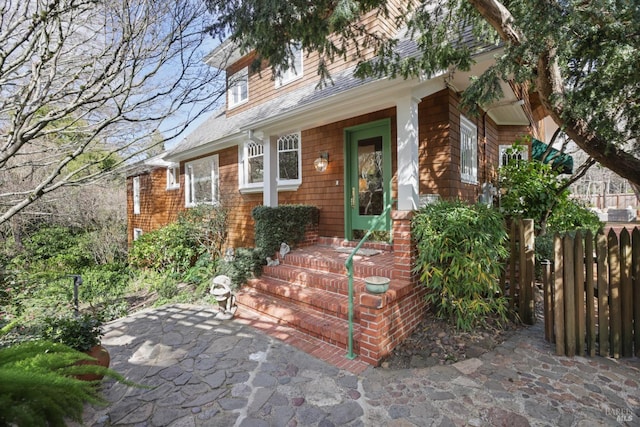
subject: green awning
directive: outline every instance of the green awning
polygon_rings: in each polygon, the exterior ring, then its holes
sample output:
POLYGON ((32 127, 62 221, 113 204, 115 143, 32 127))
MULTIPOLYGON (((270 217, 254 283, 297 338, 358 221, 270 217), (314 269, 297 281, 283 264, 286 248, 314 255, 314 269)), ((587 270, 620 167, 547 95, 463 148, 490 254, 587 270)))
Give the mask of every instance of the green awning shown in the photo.
POLYGON ((551 164, 552 168, 563 174, 573 174, 573 159, 570 155, 562 153, 558 150, 551 148, 548 155, 543 160, 543 157, 549 146, 543 142, 532 137, 532 158, 547 164, 551 164))

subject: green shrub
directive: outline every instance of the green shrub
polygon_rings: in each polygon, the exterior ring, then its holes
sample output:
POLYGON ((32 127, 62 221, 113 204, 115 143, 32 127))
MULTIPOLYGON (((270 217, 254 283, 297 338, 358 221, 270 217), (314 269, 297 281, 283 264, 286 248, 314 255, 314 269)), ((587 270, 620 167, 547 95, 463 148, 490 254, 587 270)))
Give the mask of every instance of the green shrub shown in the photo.
POLYGON ((176 222, 156 230, 144 234, 134 242, 129 252, 129 264, 135 268, 147 268, 160 272, 183 273, 207 250, 199 245, 188 225, 176 222))
POLYGON ((24 240, 24 253, 20 254, 17 261, 22 267, 31 266, 40 271, 54 272, 70 274, 75 273, 94 263, 91 253, 86 249, 88 240, 85 234, 69 228, 55 226, 40 229, 24 240))
POLYGON ((597 214, 590 210, 579 201, 572 199, 566 199, 560 201, 557 206, 553 211, 548 220, 546 234, 537 236, 536 239, 536 258, 537 266, 543 259, 553 260, 554 256, 553 249, 553 245, 554 235, 557 233, 562 235, 567 233, 573 235, 580 229, 583 233, 589 230, 595 235, 605 224, 598 218, 597 214))
POLYGON ((79 351, 85 352, 95 346, 100 344, 103 333, 101 328, 102 324, 101 320, 90 314, 86 314, 75 316, 70 314, 65 316, 51 317, 44 319, 40 335, 43 340, 52 342, 62 344, 79 351))
POLYGON ((136 268, 146 268, 161 272, 167 272, 173 274, 183 274, 197 262, 204 254, 208 254, 211 260, 216 260, 219 256, 221 247, 226 237, 226 213, 221 207, 202 206, 193 208, 181 215, 177 221, 159 229, 144 234, 134 242, 129 252, 129 264, 136 268))
POLYGON ((215 275, 227 275, 231 280, 233 289, 237 290, 250 278, 255 275, 259 275, 261 271, 263 258, 260 250, 252 248, 238 248, 235 252, 234 260, 230 262, 221 261, 215 275))
POLYGON ((487 317, 497 315, 498 321, 506 321, 508 301, 500 292, 499 279, 503 266, 501 262, 508 254, 506 246, 507 236, 502 215, 498 212, 480 204, 471 206, 459 201, 442 201, 435 204, 428 205, 418 212, 412 222, 412 230, 416 240, 418 252, 416 263, 416 270, 423 285, 428 287, 427 299, 439 317, 451 320, 459 329, 468 330, 486 321, 487 317))
POLYGON ((19 344, 11 347, 0 349, 0 420, 2 426, 65 426, 68 418, 80 422, 85 403, 105 404, 94 382, 76 379, 73 375, 88 374, 99 374, 108 376, 131 386, 122 376, 110 369, 94 365, 74 365, 76 361, 92 359, 87 355, 63 345, 40 341, 33 341, 19 344))
POLYGON ((319 220, 319 211, 317 207, 304 205, 281 205, 276 207, 258 206, 252 210, 252 216, 255 221, 255 239, 256 247, 260 249, 262 259, 273 256, 280 247, 283 242, 293 247, 296 243, 303 241, 307 225, 317 225, 319 220))

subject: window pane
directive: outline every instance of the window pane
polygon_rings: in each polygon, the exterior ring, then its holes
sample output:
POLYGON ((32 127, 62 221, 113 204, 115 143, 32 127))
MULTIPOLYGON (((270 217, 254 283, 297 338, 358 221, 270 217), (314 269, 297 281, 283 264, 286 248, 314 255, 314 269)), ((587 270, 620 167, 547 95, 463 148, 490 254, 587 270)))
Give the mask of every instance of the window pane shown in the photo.
POLYGON ((289 180, 298 179, 298 155, 297 151, 288 151, 279 154, 279 178, 282 180, 289 180))
POLYGON ((263 156, 261 155, 257 157, 249 158, 248 165, 248 183, 259 183, 263 182, 264 160, 263 156))
POLYGON ((288 180, 295 180, 299 179, 299 136, 298 133, 281 136, 278 140, 278 177, 281 181, 288 180))

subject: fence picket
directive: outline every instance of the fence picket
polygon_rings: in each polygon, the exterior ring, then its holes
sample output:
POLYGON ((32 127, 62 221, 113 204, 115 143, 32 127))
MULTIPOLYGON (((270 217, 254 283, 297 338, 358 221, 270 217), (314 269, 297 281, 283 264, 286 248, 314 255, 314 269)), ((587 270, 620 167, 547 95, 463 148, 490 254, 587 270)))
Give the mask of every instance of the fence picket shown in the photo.
POLYGON ((631 268, 632 259, 631 246, 631 236, 625 227, 620 234, 620 272, 621 276, 620 283, 621 313, 621 353, 622 357, 631 357, 633 354, 633 302, 631 268))
POLYGON ((585 336, 586 332, 585 315, 584 278, 584 254, 582 233, 577 230, 573 244, 573 252, 574 256, 573 260, 574 268, 574 312, 576 327, 576 353, 581 356, 585 353, 585 336))
POLYGON ((594 289, 594 241, 593 234, 590 230, 586 232, 584 253, 585 251, 586 301, 586 346, 587 354, 591 357, 595 357, 596 341, 596 321, 595 312, 594 289))
POLYGON ((632 289, 633 295, 633 306, 634 328, 634 339, 635 355, 640 358, 640 230, 637 226, 632 233, 632 247, 633 285, 632 289))
POLYGON ((614 358, 619 358, 621 353, 621 324, 622 320, 621 315, 620 284, 621 275, 620 268, 620 253, 618 239, 614 231, 610 230, 608 234, 609 275, 609 288, 610 292, 609 296, 610 310, 610 329, 611 353, 614 358))
POLYGON ((520 271, 520 287, 521 319, 525 324, 534 325, 536 320, 535 311, 534 282, 535 256, 535 246, 534 223, 532 219, 525 219, 520 221, 519 225, 520 229, 520 240, 521 252, 524 256, 521 258, 520 271))
POLYGON ((600 356, 608 357, 610 352, 609 339, 609 293, 608 280, 609 272, 607 239, 603 232, 599 232, 596 239, 597 269, 598 308, 599 340, 599 352, 600 356))
POLYGON ((562 238, 557 234, 554 237, 554 268, 555 272, 554 285, 554 326, 556 349, 556 354, 565 356, 565 345, 564 304, 563 281, 564 271, 562 238))
POLYGON ((513 312, 515 308, 516 288, 516 264, 518 256, 517 253, 517 246, 516 237, 518 234, 516 228, 516 222, 512 221, 510 228, 510 249, 509 272, 509 307, 511 312, 513 312))
POLYGON ((575 289, 573 285, 575 279, 574 274, 573 238, 569 235, 565 235, 562 240, 564 261, 564 267, 563 284, 569 284, 564 286, 565 308, 565 318, 566 356, 573 357, 576 353, 576 336, 575 289))

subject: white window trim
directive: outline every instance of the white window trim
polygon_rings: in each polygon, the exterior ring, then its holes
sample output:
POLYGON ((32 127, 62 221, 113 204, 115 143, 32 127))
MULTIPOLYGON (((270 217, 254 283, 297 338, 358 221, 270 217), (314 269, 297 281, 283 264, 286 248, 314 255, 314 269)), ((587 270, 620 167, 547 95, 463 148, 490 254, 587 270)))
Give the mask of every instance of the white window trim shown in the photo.
POLYGON ((241 105, 247 103, 249 99, 249 88, 248 71, 248 67, 245 67, 232 75, 228 80, 227 100, 228 104, 228 108, 231 109, 241 105), (234 101, 234 94, 236 90, 242 86, 237 83, 244 81, 246 85, 246 97, 241 99, 237 101, 234 101))
MULTIPOLYGON (((503 156, 507 150, 513 149, 513 145, 499 145, 499 154, 498 161, 499 167, 501 167, 505 166, 504 162, 503 161, 503 156)), ((524 160, 528 160, 528 147, 526 146, 520 146, 520 153, 519 153, 523 161, 524 160)))
POLYGON ((175 190, 180 188, 180 170, 179 165, 173 165, 167 167, 166 182, 166 190, 175 190))
POLYGON ((275 88, 277 89, 302 78, 304 73, 304 58, 303 51, 299 44, 292 44, 291 49, 294 55, 293 62, 294 63, 290 64, 286 71, 282 71, 279 77, 275 81, 275 88), (296 63, 299 55, 299 64, 296 63))
POLYGON ((215 205, 219 204, 220 198, 219 164, 218 154, 202 158, 185 163, 185 208, 194 207, 200 204, 210 204, 215 205), (211 202, 191 202, 193 189, 191 173, 191 168, 195 165, 201 163, 209 163, 211 172, 212 189, 211 202))
POLYGON ((140 215, 141 211, 141 205, 140 182, 140 178, 139 176, 135 176, 134 178, 133 176, 133 211, 134 215, 140 215))
POLYGON ((462 183, 473 184, 478 184, 478 149, 477 126, 464 116, 460 115, 460 175, 462 183), (469 172, 465 172, 466 159, 470 156, 471 169, 469 172), (470 155, 466 154, 465 146, 470 149, 470 155))
POLYGON ((133 231, 133 240, 135 241, 143 235, 143 230, 140 228, 134 228, 133 231))
MULTIPOLYGON (((248 183, 248 175, 249 171, 248 164, 249 157, 248 148, 250 141, 246 141, 239 149, 239 186, 241 194, 258 193, 263 191, 264 186, 264 182, 248 183)), ((298 156, 298 179, 288 180, 282 180, 278 177, 276 178, 278 191, 297 191, 302 182, 302 171, 301 132, 293 132, 281 135, 276 143, 279 145, 280 138, 292 135, 297 135, 298 146, 297 150, 298 156)), ((277 166, 278 175, 279 174, 280 150, 277 146, 277 166)))

